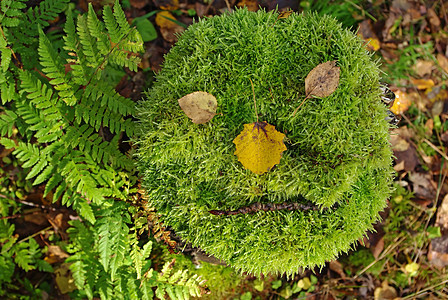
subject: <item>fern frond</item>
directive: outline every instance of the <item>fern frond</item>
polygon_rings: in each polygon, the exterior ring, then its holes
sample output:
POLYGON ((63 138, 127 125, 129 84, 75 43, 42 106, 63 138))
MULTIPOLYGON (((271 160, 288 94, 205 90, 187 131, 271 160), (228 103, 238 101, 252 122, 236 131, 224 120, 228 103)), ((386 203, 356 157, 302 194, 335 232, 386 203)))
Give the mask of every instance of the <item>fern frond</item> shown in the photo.
POLYGON ((0 114, 0 135, 5 136, 12 136, 13 132, 14 125, 17 118, 17 115, 11 110, 7 110, 3 112, 5 113, 0 114))
POLYGON ((42 26, 47 26, 49 25, 48 21, 53 20, 58 16, 58 14, 65 10, 70 0, 45 0, 40 2, 39 6, 32 8, 28 9, 27 14, 29 21, 35 24, 38 24, 42 26))
POLYGON ((99 187, 94 175, 98 173, 99 171, 93 160, 84 153, 78 150, 71 151, 69 156, 65 157, 58 166, 60 169, 60 173, 65 179, 65 180, 69 186, 73 187, 73 191, 80 193, 89 200, 95 203, 99 203, 103 202, 107 193, 103 187, 99 187))
POLYGON ((87 21, 87 17, 83 15, 78 15, 77 24, 77 32, 82 46, 83 52, 87 60, 88 66, 93 68, 97 68, 102 60, 97 46, 97 42, 95 37, 90 34, 89 27, 87 21))
POLYGON ((127 20, 123 10, 122 9, 119 3, 119 0, 115 0, 114 6, 114 10, 113 14, 116 20, 119 25, 120 29, 120 31, 125 32, 129 32, 130 28, 130 27, 127 20))
MULTIPOLYGON (((12 51, 10 47, 8 47, 7 43, 3 35, 0 35, 0 46, 1 58, 0 65, 1 71, 5 72, 8 70, 12 55, 12 51)), ((1 20, 0 22, 1 24, 1 20)))
POLYGON ((113 44, 116 44, 120 42, 125 35, 126 34, 121 31, 121 29, 118 24, 110 7, 109 6, 105 6, 103 10, 103 19, 105 23, 110 39, 113 44))
POLYGON ((124 257, 129 247, 129 236, 128 238, 129 228, 123 219, 123 215, 127 215, 122 211, 123 207, 122 203, 114 202, 113 207, 103 211, 106 213, 101 219, 99 219, 97 224, 99 239, 98 249, 100 254, 100 261, 106 272, 110 272, 111 278, 113 282, 117 269, 124 263, 124 257))
POLYGON ((76 87, 72 86, 68 78, 65 74, 65 70, 64 63, 62 59, 54 49, 50 42, 46 36, 40 28, 39 33, 39 44, 38 51, 41 65, 43 66, 42 71, 45 72, 46 76, 50 78, 50 84, 52 84, 59 93, 58 93, 61 98, 70 106, 76 104, 77 100, 75 94, 76 87))
POLYGON ((41 159, 40 150, 36 145, 29 143, 23 142, 19 142, 13 153, 19 161, 23 162, 23 163, 22 167, 26 168, 31 167, 34 165, 41 159))
POLYGON ((106 30, 104 23, 100 22, 90 2, 89 4, 87 19, 87 23, 90 33, 92 37, 96 38, 97 43, 97 47, 99 51, 102 56, 106 56, 110 53, 111 45, 107 35, 105 34, 106 30))
POLYGON ((73 199, 73 206, 74 208, 79 214, 83 219, 89 221, 93 225, 96 221, 95 215, 93 211, 92 206, 88 203, 86 199, 82 198, 79 193, 75 193, 72 195, 73 199))
POLYGON ((133 262, 133 264, 137 274, 137 279, 141 279, 141 274, 143 266, 143 262, 148 258, 151 252, 152 248, 152 243, 153 242, 149 241, 141 248, 138 246, 138 242, 135 236, 132 245, 131 254, 131 258, 133 262))
POLYGON ((28 1, 26 0, 4 0, 0 2, 0 24, 2 24, 2 26, 9 27, 14 27, 18 26, 20 22, 20 18, 17 18, 24 14, 20 11, 27 6, 24 2, 28 1))
POLYGON ((2 70, 0 70, 0 96, 2 104, 5 104, 10 101, 18 99, 18 95, 16 92, 15 87, 15 83, 12 75, 10 71, 6 71, 6 72, 2 70))
POLYGON ((67 16, 66 25, 65 23, 64 31, 66 34, 63 38, 65 42, 64 48, 68 53, 71 58, 67 59, 67 61, 70 65, 72 70, 72 79, 74 83, 81 85, 86 85, 88 82, 91 75, 92 71, 87 65, 86 57, 81 48, 80 42, 76 30, 75 24, 72 15, 72 13, 69 9, 67 16))
POLYGON ((17 110, 17 114, 23 119, 26 124, 30 125, 27 129, 32 132, 39 142, 44 143, 56 140, 62 135, 61 127, 63 126, 63 122, 58 121, 59 111, 54 107, 50 107, 45 110, 40 110, 33 107, 31 103, 25 103, 22 101, 16 101, 17 110), (46 112, 49 115, 45 115, 46 112))
POLYGON ((133 162, 125 155, 120 152, 117 146, 118 144, 117 135, 111 142, 103 141, 102 139, 87 123, 78 127, 71 127, 67 128, 66 135, 62 136, 62 140, 67 147, 76 148, 91 155, 92 159, 96 162, 128 169, 133 167, 133 162))
POLYGON ((99 81, 95 84, 92 84, 87 87, 85 92, 83 96, 82 103, 86 103, 89 100, 93 102, 100 100, 101 107, 106 105, 112 112, 125 116, 134 115, 136 110, 135 107, 135 103, 131 100, 122 96, 116 92, 113 86, 106 82, 99 81))

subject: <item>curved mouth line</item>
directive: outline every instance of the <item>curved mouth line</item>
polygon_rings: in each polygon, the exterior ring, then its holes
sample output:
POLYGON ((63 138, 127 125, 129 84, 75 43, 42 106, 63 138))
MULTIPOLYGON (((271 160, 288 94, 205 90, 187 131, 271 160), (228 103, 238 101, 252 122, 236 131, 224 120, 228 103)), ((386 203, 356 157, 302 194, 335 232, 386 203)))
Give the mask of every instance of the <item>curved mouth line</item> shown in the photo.
POLYGON ((294 211, 298 210, 303 211, 326 211, 330 208, 322 208, 314 204, 306 204, 294 202, 286 202, 275 204, 277 203, 263 203, 257 202, 250 205, 239 208, 235 210, 210 210, 209 213, 220 216, 222 215, 225 216, 243 214, 253 214, 259 211, 274 211, 283 210, 294 211))

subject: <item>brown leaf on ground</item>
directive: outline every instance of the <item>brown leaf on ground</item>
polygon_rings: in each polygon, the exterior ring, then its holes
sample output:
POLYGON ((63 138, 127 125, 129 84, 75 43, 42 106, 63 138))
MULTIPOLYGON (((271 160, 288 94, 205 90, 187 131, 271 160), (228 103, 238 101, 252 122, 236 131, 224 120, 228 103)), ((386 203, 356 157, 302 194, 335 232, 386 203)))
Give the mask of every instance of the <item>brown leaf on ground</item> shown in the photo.
POLYGON ((436 266, 438 268, 443 268, 448 266, 448 193, 444 198, 438 210, 435 225, 441 228, 442 236, 437 238, 432 239, 430 245, 428 253, 428 258, 432 265, 436 266))
POLYGON ((426 75, 430 75, 434 67, 434 63, 433 61, 421 60, 417 60, 416 64, 413 67, 414 70, 419 77, 425 77, 426 75))
POLYGON ((250 11, 254 11, 254 12, 258 10, 259 6, 259 4, 257 0, 242 0, 238 2, 237 7, 241 8, 242 7, 248 7, 246 8, 250 11))
POLYGON ((201 124, 205 123, 209 121, 216 115, 217 103, 216 98, 212 95, 206 92, 201 91, 197 91, 189 94, 179 99, 178 100, 179 105, 186 115, 191 119, 193 123, 197 124, 201 124))
POLYGON ((447 73, 448 73, 448 58, 442 54, 440 53, 438 53, 437 56, 437 60, 441 68, 447 73))
POLYGON ((427 173, 423 173, 411 172, 409 175, 409 179, 413 184, 413 191, 416 196, 424 199, 431 200, 435 198, 436 185, 434 181, 433 180, 431 175, 427 173))
POLYGON ((341 278, 346 278, 346 276, 344 272, 344 268, 341 263, 336 260, 332 260, 334 261, 330 261, 329 266, 330 270, 337 273, 341 278))
POLYGON ((382 286, 375 289, 374 294, 374 299, 377 300, 392 300, 396 298, 397 297, 397 293, 395 289, 392 287, 388 285, 387 281, 383 281, 382 286))
POLYGON ((154 5, 157 7, 158 7, 163 10, 167 10, 171 11, 175 10, 179 8, 179 0, 153 0, 154 5))
POLYGON ((260 175, 267 172, 280 162, 282 152, 287 149, 283 141, 285 135, 277 131, 274 126, 264 122, 254 122, 256 123, 244 124, 244 130, 232 141, 236 146, 236 150, 234 153, 245 168, 256 174, 260 175))
POLYGON ((130 2, 131 6, 137 8, 137 9, 141 9, 147 5, 150 1, 148 0, 130 0, 130 2))
POLYGON ((441 23, 440 19, 439 18, 433 8, 429 8, 427 12, 427 16, 429 20, 429 22, 431 26, 432 31, 434 32, 439 30, 441 23))
POLYGON ((328 61, 318 65, 310 71, 305 80, 305 90, 307 97, 310 95, 320 97, 326 97, 332 94, 337 88, 339 84, 340 72, 340 67, 336 66, 336 61, 328 61))
POLYGON ((382 236, 377 242, 376 244, 371 246, 370 248, 371 252, 375 259, 378 259, 379 255, 383 252, 384 248, 384 240, 382 236))
POLYGON ((162 12, 157 13, 155 21, 158 26, 159 26, 162 37, 167 41, 171 43, 175 43, 177 40, 177 36, 175 35, 184 31, 183 27, 175 23, 176 19, 170 12, 166 11, 162 11, 162 12))
POLYGON ((366 19, 359 24, 358 34, 361 38, 367 42, 368 42, 367 47, 370 50, 376 51, 380 49, 381 45, 381 44, 377 36, 373 30, 373 27, 370 19, 366 19))
POLYGON ((64 294, 69 293, 77 289, 73 278, 69 269, 70 265, 69 263, 63 263, 60 267, 55 270, 54 273, 56 277, 55 280, 58 287, 61 293, 64 294))
POLYGON ((409 172, 414 170, 420 164, 419 157, 417 154, 416 148, 410 142, 410 138, 416 134, 412 130, 405 126, 400 127, 391 131, 391 140, 392 148, 394 153, 394 157, 395 164, 394 169, 397 171, 403 171, 409 172))
POLYGON ((48 245, 47 248, 46 258, 45 256, 44 260, 51 264, 60 263, 66 261, 64 260, 70 256, 69 254, 68 254, 58 246, 54 245, 48 245))

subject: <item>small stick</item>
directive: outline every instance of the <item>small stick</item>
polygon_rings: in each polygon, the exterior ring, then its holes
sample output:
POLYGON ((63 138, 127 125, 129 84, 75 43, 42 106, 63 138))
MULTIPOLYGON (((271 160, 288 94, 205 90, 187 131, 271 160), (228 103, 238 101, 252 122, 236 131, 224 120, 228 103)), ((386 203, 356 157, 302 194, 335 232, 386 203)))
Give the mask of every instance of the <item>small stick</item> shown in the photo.
POLYGON ((258 118, 258 114, 257 109, 255 95, 254 90, 254 86, 252 81, 249 77, 249 81, 250 80, 253 92, 253 96, 255 111, 256 115, 257 123, 259 122, 258 118))

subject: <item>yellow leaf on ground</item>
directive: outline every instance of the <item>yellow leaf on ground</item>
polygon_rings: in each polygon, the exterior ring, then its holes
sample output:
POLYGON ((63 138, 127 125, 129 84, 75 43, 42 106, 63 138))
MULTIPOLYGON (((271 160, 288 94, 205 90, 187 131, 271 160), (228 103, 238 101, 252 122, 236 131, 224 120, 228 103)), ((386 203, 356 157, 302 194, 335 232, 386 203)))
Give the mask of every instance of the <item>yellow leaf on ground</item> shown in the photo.
POLYGON ((399 115, 407 111, 410 106, 412 102, 410 98, 406 93, 399 90, 398 90, 394 92, 396 97, 394 102, 391 108, 390 109, 394 114, 399 115))
POLYGON ((269 171, 273 166, 279 163, 283 152, 287 149, 283 141, 285 135, 277 131, 275 127, 265 122, 255 122, 248 124, 244 124, 244 129, 233 141, 236 146, 236 150, 234 153, 245 168, 259 175, 269 171))
POLYGON ((176 34, 184 31, 183 27, 175 23, 176 19, 169 11, 162 11, 158 13, 157 13, 155 21, 158 26, 159 26, 162 37, 167 41, 171 43, 173 43, 177 41, 177 39, 176 34))
POLYGON ((366 41, 368 42, 367 47, 369 49, 374 51, 378 51, 380 48, 381 43, 380 42, 378 39, 374 38, 368 38, 366 41))
POLYGON ((426 90, 433 87, 435 84, 433 80, 431 79, 417 79, 411 78, 411 80, 412 84, 416 86, 418 90, 426 90))
POLYGON ((187 116, 191 119, 193 123, 198 124, 202 124, 207 122, 211 120, 215 116, 217 107, 217 102, 216 98, 212 95, 206 92, 201 91, 197 91, 189 94, 177 100, 181 108, 187 116))

